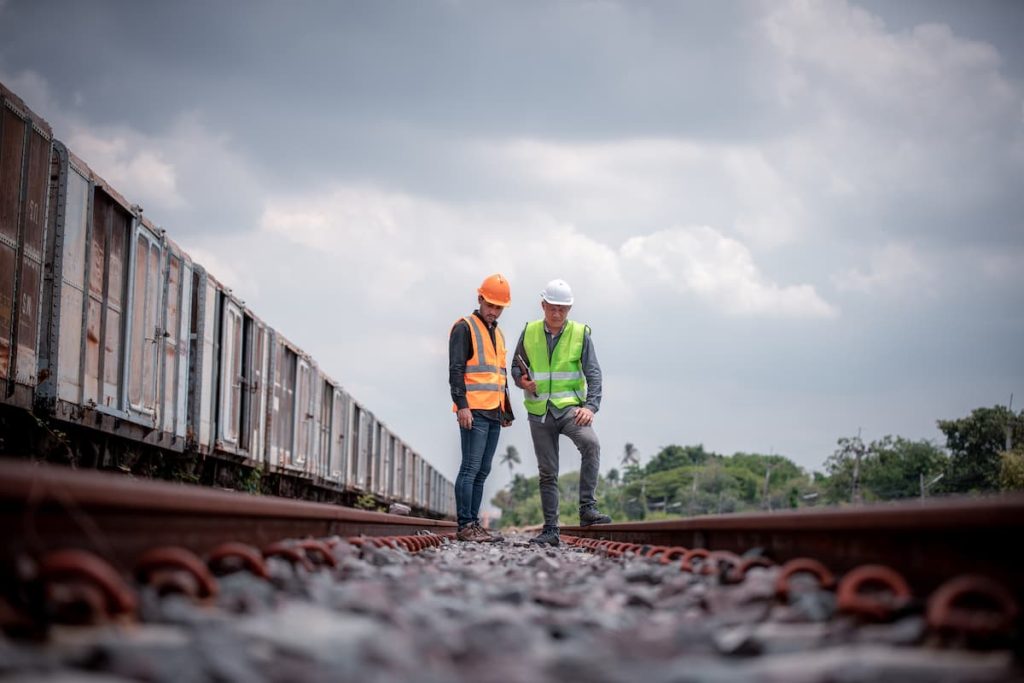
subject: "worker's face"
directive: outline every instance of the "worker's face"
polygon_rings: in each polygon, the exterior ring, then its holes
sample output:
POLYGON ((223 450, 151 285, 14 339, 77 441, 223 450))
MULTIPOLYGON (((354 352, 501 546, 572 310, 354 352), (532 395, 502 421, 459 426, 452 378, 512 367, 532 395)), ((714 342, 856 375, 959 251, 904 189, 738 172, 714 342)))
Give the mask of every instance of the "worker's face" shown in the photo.
POLYGON ((479 311, 482 317, 488 325, 493 325, 500 316, 504 309, 504 307, 492 304, 484 300, 482 296, 478 296, 479 311))
POLYGON ((550 330, 557 331, 564 325, 572 305, 560 305, 552 304, 542 300, 541 303, 544 314, 545 323, 550 330))

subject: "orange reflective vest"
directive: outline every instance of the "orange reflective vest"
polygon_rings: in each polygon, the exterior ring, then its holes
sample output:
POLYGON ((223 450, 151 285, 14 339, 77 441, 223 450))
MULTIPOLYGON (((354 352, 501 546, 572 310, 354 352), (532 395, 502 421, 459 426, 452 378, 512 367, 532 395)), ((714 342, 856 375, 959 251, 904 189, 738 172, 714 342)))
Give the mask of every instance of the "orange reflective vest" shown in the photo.
MULTIPOLYGON (((504 338, 500 329, 495 328, 495 343, 492 342, 489 334, 475 316, 471 315, 460 319, 466 321, 470 328, 472 345, 472 354, 467 363, 464 374, 468 407, 475 410, 488 410, 503 407, 506 391, 506 350, 504 338)), ((458 409, 453 403, 453 412, 458 409)))

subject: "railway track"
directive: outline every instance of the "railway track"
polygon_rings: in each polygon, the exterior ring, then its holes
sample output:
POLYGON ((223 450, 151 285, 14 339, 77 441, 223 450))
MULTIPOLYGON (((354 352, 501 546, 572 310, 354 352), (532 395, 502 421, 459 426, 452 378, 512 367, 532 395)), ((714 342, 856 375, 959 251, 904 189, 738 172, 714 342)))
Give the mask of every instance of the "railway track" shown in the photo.
POLYGON ((716 517, 563 529, 561 548, 536 548, 517 536, 495 545, 455 543, 450 523, 13 462, 0 462, 0 521, 4 529, 0 626, 20 644, 24 635, 58 644, 40 651, 0 644, 0 674, 37 672, 56 656, 64 667, 80 667, 80 653, 70 661, 60 642, 62 623, 92 623, 84 639, 104 654, 99 670, 149 680, 174 680, 181 673, 150 652, 149 637, 137 636, 155 623, 184 631, 177 647, 197 658, 198 678, 220 678, 221 658, 261 651, 267 680, 290 680, 295 671, 275 668, 295 657, 296 637, 316 676, 336 676, 338 648, 346 649, 351 676, 369 680, 558 680, 573 674, 596 680, 633 680, 638 668, 650 672, 649 680, 678 680, 679 670, 710 680, 834 680, 840 670, 850 681, 892 677, 931 680, 1020 680, 1022 574, 1015 552, 1024 519, 1024 498, 1013 498, 716 517), (212 613, 237 640, 236 652, 205 656, 205 631, 194 629, 212 613), (125 648, 133 668, 143 656, 146 674, 122 668, 109 649, 125 648), (373 637, 335 642, 357 624, 373 637), (181 617, 180 598, 204 616, 181 617), (111 637, 106 629, 126 622, 138 625, 111 637), (23 664, 4 668, 6 651, 23 664), (304 650, 324 637, 334 645, 304 650))
POLYGON ((38 556, 50 551, 73 548, 90 550, 119 566, 130 567, 135 558, 153 547, 177 546, 202 555, 228 540, 260 548, 285 538, 310 538, 407 535, 425 531, 440 534, 452 533, 455 525, 450 522, 365 511, 357 509, 132 478, 121 475, 14 461, 0 461, 0 522, 7 531, 3 557, 8 560, 20 554, 38 556))
POLYGON ((1019 597, 1024 595, 1024 563, 1019 559, 1017 539, 1024 538, 1024 495, 989 498, 917 501, 858 507, 780 511, 767 514, 740 514, 640 523, 613 524, 586 528, 564 527, 563 534, 618 543, 714 550, 742 554, 754 549, 778 563, 803 557, 815 558, 840 575, 864 564, 884 564, 900 572, 918 591, 930 592, 949 579, 962 574, 983 574, 1003 584, 1019 597))

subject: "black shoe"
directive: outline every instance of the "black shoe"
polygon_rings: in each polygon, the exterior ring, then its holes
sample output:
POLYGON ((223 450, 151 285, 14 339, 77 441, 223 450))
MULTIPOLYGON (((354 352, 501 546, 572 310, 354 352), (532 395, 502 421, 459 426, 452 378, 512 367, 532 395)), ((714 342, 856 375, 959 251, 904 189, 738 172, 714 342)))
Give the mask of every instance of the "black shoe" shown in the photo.
POLYGON ((594 505, 581 509, 579 517, 580 521, 580 526, 584 527, 597 524, 607 524, 612 522, 612 519, 607 515, 600 513, 594 505))
POLYGON ((559 537, 559 529, 556 527, 544 527, 541 533, 529 540, 530 544, 545 545, 549 545, 555 547, 559 546, 560 542, 559 537))

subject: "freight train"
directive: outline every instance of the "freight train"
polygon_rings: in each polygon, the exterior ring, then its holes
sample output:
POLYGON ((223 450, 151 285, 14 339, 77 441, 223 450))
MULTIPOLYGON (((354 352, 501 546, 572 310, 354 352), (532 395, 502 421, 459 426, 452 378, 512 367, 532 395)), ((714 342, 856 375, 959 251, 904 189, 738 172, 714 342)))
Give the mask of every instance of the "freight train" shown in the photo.
POLYGON ((451 517, 454 511, 453 485, 324 371, 312 357, 258 317, 238 296, 192 258, 146 216, 53 135, 50 126, 0 83, 0 452, 43 454, 52 459, 312 499, 371 507, 396 502, 433 517, 451 517))

